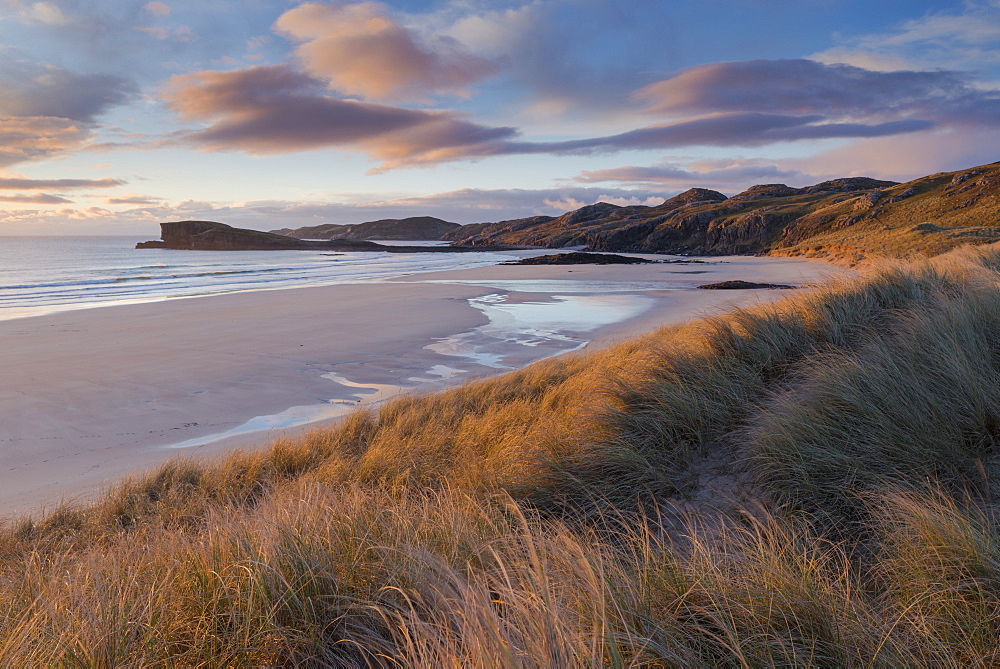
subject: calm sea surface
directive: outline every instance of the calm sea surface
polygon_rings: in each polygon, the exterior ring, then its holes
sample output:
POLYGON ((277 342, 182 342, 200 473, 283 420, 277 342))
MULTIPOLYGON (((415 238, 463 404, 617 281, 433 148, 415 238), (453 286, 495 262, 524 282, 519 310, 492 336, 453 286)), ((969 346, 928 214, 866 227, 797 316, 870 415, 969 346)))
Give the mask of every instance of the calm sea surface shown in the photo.
POLYGON ((539 252, 427 253, 406 254, 376 253, 334 253, 327 251, 249 251, 229 252, 134 249, 136 243, 148 237, 0 237, 0 320, 81 308, 234 292, 375 281, 420 272, 485 266, 539 252))

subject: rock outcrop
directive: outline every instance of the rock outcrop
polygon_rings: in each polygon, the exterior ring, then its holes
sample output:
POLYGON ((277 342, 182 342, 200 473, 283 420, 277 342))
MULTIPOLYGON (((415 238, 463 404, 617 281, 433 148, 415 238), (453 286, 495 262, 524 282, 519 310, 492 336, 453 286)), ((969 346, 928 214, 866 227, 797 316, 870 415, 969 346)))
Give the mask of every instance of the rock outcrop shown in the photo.
POLYGON ((538 256, 502 263, 504 265, 569 265, 592 264, 604 265, 611 264, 643 264, 652 263, 657 261, 642 258, 625 256, 614 254, 573 252, 566 253, 538 256))
POLYGON ((727 290, 750 289, 792 289, 797 288, 797 286, 786 284, 760 283, 741 280, 731 280, 716 283, 699 285, 695 288, 710 290, 727 290))

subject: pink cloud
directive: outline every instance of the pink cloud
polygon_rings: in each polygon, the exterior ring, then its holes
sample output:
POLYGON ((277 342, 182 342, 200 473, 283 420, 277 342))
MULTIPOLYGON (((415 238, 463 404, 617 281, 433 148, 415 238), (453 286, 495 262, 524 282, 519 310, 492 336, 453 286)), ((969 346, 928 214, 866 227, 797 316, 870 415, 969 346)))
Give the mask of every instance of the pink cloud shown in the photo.
POLYGON ((470 123, 454 112, 408 109, 340 99, 323 94, 316 80, 287 66, 257 66, 235 71, 204 71, 172 77, 164 96, 169 105, 187 119, 209 122, 208 127, 187 136, 187 140, 211 150, 235 149, 261 154, 275 154, 331 147, 358 149, 382 161, 384 168, 432 163, 457 157, 485 154, 493 150, 496 143, 515 134, 511 128, 490 128, 470 123))
POLYGON ((651 166, 625 166, 601 170, 583 171, 574 181, 581 183, 621 182, 621 183, 683 187, 687 186, 719 188, 734 186, 741 189, 757 183, 792 180, 803 184, 814 180, 812 176, 794 169, 779 166, 770 161, 734 159, 730 160, 707 160, 686 164, 667 162, 651 166))
POLYGON ((86 143, 91 134, 89 128, 69 119, 44 116, 0 116, 0 167, 7 166, 26 161, 39 160, 82 148, 86 143))
POLYGON ((143 8, 148 12, 156 16, 163 17, 169 16, 171 13, 171 8, 163 2, 155 1, 149 2, 143 8))
POLYGON ((105 199, 104 204, 109 205, 159 205, 163 202, 162 198, 138 195, 130 195, 128 196, 109 198, 105 199))
POLYGON ((88 188, 109 188, 124 185, 123 181, 111 178, 95 179, 36 179, 5 177, 0 177, 0 190, 32 190, 53 189, 64 190, 88 188))
POLYGON ((373 2, 339 5, 308 2, 284 13, 275 24, 277 30, 300 43, 295 52, 309 73, 328 81, 331 87, 345 94, 380 100, 426 99, 431 94, 466 94, 468 86, 497 71, 496 65, 467 51, 456 39, 440 36, 425 40, 392 19, 381 4, 373 2))
POLYGON ((0 195, 0 202, 35 204, 66 204, 73 202, 65 198, 48 194, 35 194, 33 195, 0 195))
POLYGON ((906 71, 880 72, 842 64, 830 64, 801 60, 761 60, 719 63, 688 68, 668 79, 653 83, 635 92, 634 98, 649 104, 649 112, 673 115, 724 113, 753 113, 795 115, 819 115, 831 121, 855 122, 859 119, 877 123, 908 120, 921 120, 936 124, 959 123, 995 123, 1000 120, 1000 99, 995 92, 981 90, 969 85, 961 74, 951 71, 906 71))

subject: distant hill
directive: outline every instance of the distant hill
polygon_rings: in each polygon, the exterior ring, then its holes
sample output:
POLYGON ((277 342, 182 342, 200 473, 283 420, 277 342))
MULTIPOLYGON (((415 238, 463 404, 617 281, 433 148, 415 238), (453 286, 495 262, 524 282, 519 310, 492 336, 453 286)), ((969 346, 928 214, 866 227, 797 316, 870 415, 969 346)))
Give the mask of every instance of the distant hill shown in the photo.
POLYGON ((509 250, 509 247, 446 245, 429 246, 409 245, 384 245, 372 241, 352 239, 310 240, 299 239, 284 235, 247 229, 236 228, 219 222, 189 220, 160 223, 161 239, 137 243, 136 249, 208 250, 223 251, 267 250, 328 250, 344 252, 432 253, 452 252, 475 252, 487 250, 509 250))
POLYGON ((781 184, 758 185, 731 197, 706 189, 691 189, 656 206, 620 206, 599 202, 555 218, 542 216, 485 224, 466 225, 447 235, 446 239, 464 245, 486 245, 505 244, 551 248, 584 246, 593 251, 696 254, 701 255, 752 254, 800 255, 856 261, 870 255, 903 257, 917 253, 935 255, 962 244, 1000 241, 1000 162, 955 172, 934 174, 902 184, 861 177, 841 178, 798 189, 781 184))
POLYGON ((427 216, 399 219, 384 219, 353 225, 327 224, 293 229, 286 228, 270 231, 274 233, 302 239, 318 239, 333 240, 337 239, 358 240, 412 240, 433 241, 442 239, 445 235, 462 227, 458 224, 427 216))

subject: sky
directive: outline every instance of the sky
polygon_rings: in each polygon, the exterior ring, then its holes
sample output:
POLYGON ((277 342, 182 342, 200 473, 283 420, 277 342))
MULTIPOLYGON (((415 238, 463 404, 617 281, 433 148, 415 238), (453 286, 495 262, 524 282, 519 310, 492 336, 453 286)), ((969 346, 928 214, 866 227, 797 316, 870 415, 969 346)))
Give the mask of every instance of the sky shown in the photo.
POLYGON ((900 181, 1000 160, 1000 0, 630 0, 392 0, 384 2, 302 2, 286 0, 0 0, 0 235, 158 234, 158 222, 197 218, 262 230, 427 215, 465 224, 563 212, 596 202, 654 205, 690 187, 713 188, 730 196, 760 182, 805 186, 836 177, 865 176, 900 181))

